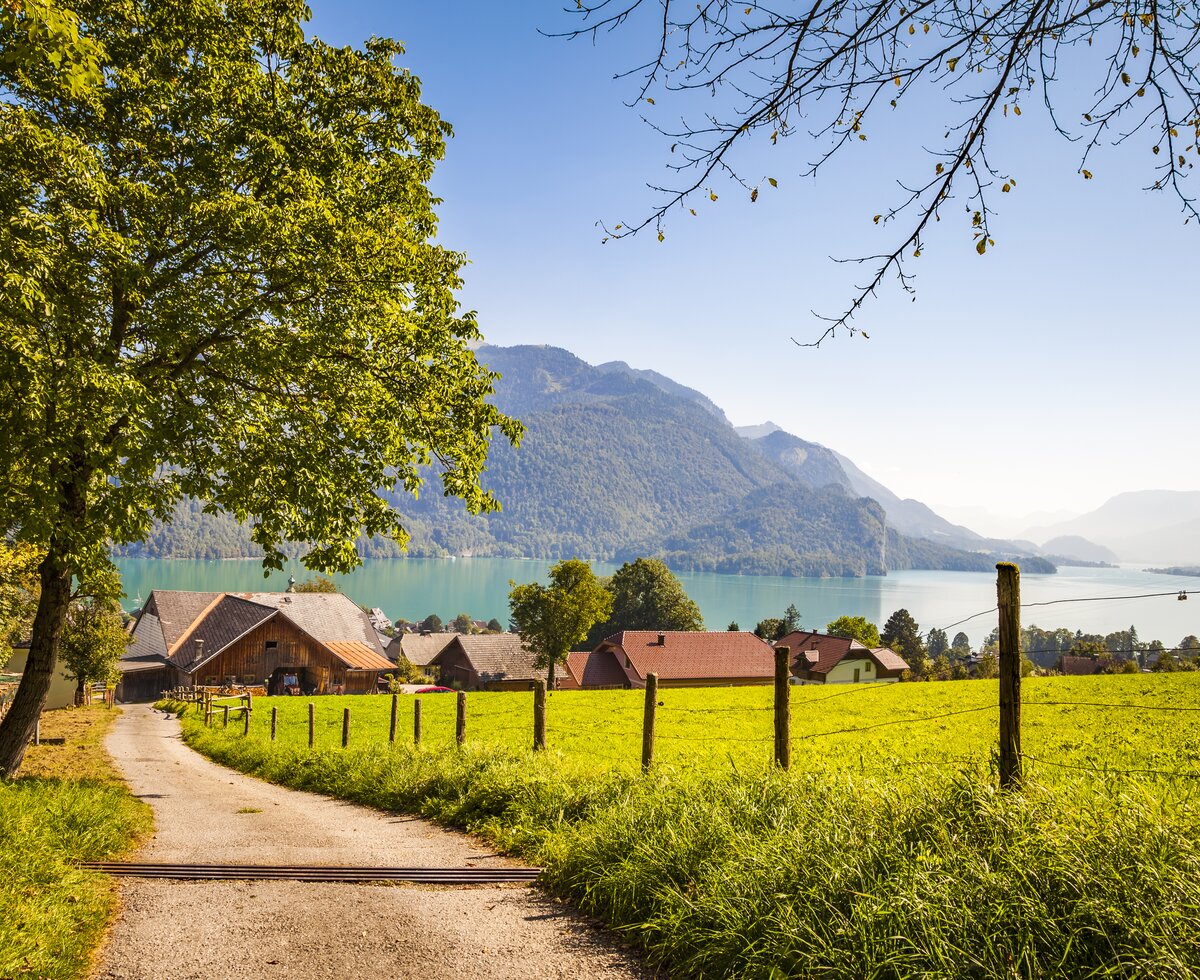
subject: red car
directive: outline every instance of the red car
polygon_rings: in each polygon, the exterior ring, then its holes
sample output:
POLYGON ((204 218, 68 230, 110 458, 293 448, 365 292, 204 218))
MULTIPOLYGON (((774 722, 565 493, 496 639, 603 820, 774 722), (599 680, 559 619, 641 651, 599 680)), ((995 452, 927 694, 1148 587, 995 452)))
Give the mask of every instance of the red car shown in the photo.
POLYGON ((455 693, 454 689, 442 686, 429 686, 418 689, 413 693, 417 694, 450 693, 455 693))

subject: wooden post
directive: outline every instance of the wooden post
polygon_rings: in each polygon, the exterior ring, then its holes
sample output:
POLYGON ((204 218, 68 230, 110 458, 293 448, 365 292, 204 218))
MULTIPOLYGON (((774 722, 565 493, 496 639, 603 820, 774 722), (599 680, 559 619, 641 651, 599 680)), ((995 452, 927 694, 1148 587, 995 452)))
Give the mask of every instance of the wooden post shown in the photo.
POLYGON ((228 727, 229 712, 229 704, 222 705, 223 713, 223 727, 226 728, 228 727))
POLYGON ((658 683, 658 673, 647 673, 646 680, 643 727, 642 758, 641 762, 643 771, 647 771, 651 766, 653 762, 655 743, 655 730, 658 683))
POLYGON ((398 709, 398 694, 393 693, 392 696, 390 722, 389 743, 394 745, 397 733, 398 709))
POLYGON ((533 737, 533 747, 535 751, 544 750, 546 745, 546 682, 540 678, 534 681, 534 714, 533 737))
POLYGON ((1021 704, 1020 595, 1019 569, 1016 564, 1004 562, 997 564, 997 578, 999 658, 999 778, 1001 788, 1008 789, 1018 787, 1022 777, 1021 740, 1021 704))
POLYGON ((456 744, 461 747, 465 743, 466 737, 466 692, 459 691, 457 697, 456 726, 456 744))
POLYGON ((419 746, 421 741, 422 731, 422 711, 420 698, 414 698, 413 733, 414 745, 419 746))
POLYGON ((789 770, 791 761, 790 712, 790 648, 786 646, 777 646, 775 650, 774 723, 775 763, 785 770, 789 770))
POLYGON ((247 698, 247 702, 243 709, 243 717, 244 721, 243 730, 243 735, 248 736, 250 727, 251 715, 251 710, 249 706, 249 699, 247 698))
POLYGON ((314 747, 315 735, 315 708, 314 703, 310 702, 308 704, 308 746, 310 750, 314 747))
POLYGON ((277 729, 277 706, 273 706, 272 709, 271 718, 270 739, 272 742, 276 741, 277 729))
POLYGON ((348 706, 344 710, 342 732, 342 749, 348 748, 350 730, 351 710, 348 706))

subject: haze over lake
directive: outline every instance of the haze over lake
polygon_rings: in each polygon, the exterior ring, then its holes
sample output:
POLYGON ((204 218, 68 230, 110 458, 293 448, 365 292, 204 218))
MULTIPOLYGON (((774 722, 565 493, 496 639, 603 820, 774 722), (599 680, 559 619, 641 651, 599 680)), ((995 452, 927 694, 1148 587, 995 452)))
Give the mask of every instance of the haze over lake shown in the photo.
MULTIPOLYGON (((995 576, 981 573, 934 571, 896 571, 885 577, 834 579, 679 573, 684 588, 699 604, 708 629, 723 629, 732 621, 749 630, 762 618, 781 615, 789 603, 797 605, 805 626, 819 629, 839 615, 863 615, 880 626, 895 609, 907 608, 923 629, 944 628, 995 605, 995 576)), ((1076 598, 1171 593, 1157 598, 1071 603, 1023 609, 1022 624, 1105 633, 1135 625, 1142 640, 1160 639, 1170 647, 1187 634, 1200 634, 1200 594, 1183 603, 1173 597, 1179 590, 1200 589, 1200 578, 1159 575, 1130 567, 1105 569, 1064 567, 1055 575, 1023 575, 1022 596, 1024 604, 1076 598)), ((334 576, 340 589, 363 606, 382 608, 391 619, 419 620, 432 612, 447 621, 462 611, 484 621, 494 617, 507 624, 509 581, 545 580, 551 561, 489 558, 371 560, 347 576, 334 576)), ((126 608, 135 608, 154 588, 206 591, 283 590, 290 574, 300 582, 313 574, 296 562, 265 578, 258 560, 220 561, 116 559, 127 593, 126 608)), ((990 613, 953 628, 966 632, 976 646, 996 624, 990 613)), ((597 562, 592 565, 598 575, 610 575, 618 566, 597 562)))

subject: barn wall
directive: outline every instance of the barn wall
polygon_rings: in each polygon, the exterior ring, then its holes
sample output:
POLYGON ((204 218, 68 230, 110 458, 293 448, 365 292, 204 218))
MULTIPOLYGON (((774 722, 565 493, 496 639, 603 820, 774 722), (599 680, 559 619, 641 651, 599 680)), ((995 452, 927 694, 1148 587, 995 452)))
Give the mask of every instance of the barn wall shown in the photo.
POLYGON ((347 683, 347 675, 360 672, 350 672, 342 662, 284 618, 276 616, 256 628, 200 668, 195 674, 195 682, 201 684, 221 684, 231 680, 240 684, 262 684, 277 668, 296 668, 298 673, 303 673, 305 686, 314 686, 317 693, 328 693, 347 683))

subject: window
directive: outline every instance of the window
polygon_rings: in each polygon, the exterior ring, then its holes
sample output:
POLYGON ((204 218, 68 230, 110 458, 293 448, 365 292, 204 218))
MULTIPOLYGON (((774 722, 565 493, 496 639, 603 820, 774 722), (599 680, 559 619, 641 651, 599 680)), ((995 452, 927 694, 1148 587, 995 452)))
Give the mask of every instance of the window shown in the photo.
POLYGON ((269 640, 265 642, 265 651, 270 652, 277 650, 278 646, 278 641, 274 640, 269 640))

